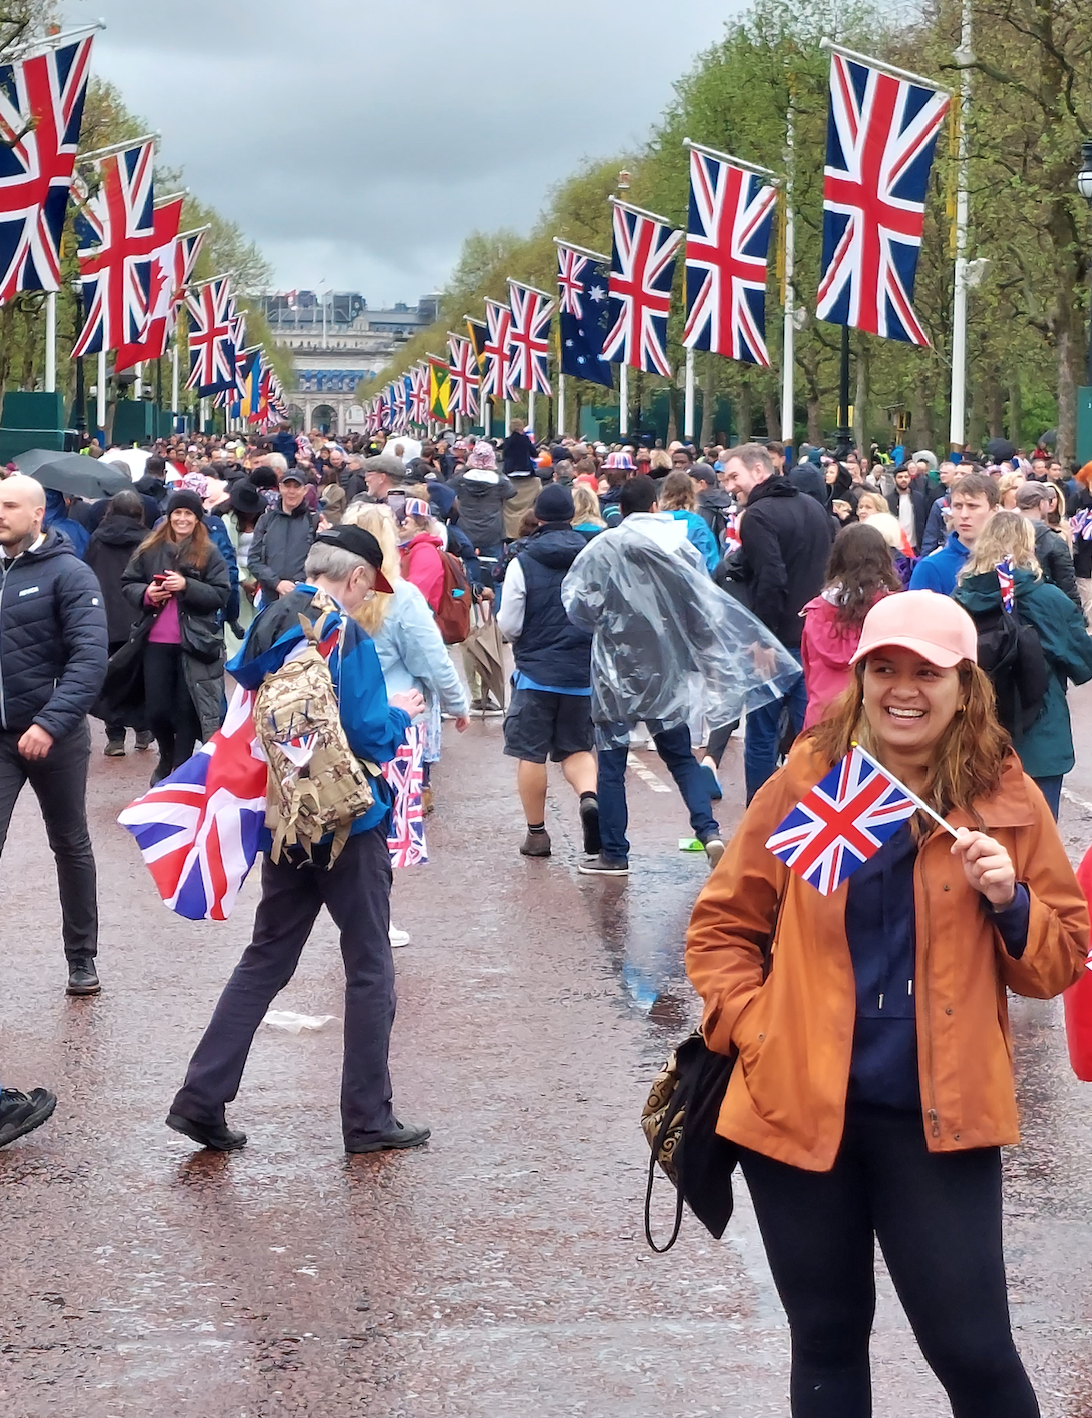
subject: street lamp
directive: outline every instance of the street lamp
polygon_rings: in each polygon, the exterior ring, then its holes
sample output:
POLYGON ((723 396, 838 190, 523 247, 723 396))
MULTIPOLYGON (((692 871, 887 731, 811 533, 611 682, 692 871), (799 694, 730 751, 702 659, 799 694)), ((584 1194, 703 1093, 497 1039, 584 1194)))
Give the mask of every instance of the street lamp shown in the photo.
MULTIPOLYGON (((1082 146, 1082 157, 1081 168, 1077 175, 1077 187, 1080 194, 1092 207, 1092 142, 1084 142, 1082 146)), ((1092 302, 1090 302, 1090 329, 1088 347, 1087 385, 1092 389, 1092 302)))

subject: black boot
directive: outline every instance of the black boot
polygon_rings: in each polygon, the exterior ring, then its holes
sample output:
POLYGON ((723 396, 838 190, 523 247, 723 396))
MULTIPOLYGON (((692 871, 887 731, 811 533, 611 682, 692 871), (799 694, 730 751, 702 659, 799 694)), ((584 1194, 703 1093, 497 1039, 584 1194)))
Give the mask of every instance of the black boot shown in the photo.
POLYGON ((85 955, 74 957, 69 961, 69 977, 66 993, 75 996, 86 996, 98 994, 101 988, 93 957, 85 955))

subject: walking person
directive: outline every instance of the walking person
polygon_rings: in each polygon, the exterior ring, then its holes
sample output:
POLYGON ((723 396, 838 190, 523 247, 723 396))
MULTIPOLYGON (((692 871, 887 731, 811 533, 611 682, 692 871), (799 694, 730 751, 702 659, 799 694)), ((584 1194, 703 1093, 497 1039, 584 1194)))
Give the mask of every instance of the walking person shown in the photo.
MULTIPOLYGON (((169 1111, 166 1124, 206 1148, 229 1152, 246 1145, 246 1134, 227 1127, 224 1106, 236 1098, 254 1034, 274 998, 289 983, 323 904, 338 927, 346 977, 341 1112, 344 1146, 349 1154, 416 1147, 428 1141, 429 1128, 398 1121, 393 1112, 388 1057, 395 1007, 394 973, 389 934, 389 903, 392 874, 386 835, 390 796, 381 777, 372 779, 374 804, 354 820, 342 850, 332 859, 333 833, 315 846, 313 858, 294 846, 273 861, 269 828, 264 829, 261 886, 252 939, 223 992, 169 1111)), ((394 757, 410 722, 425 709, 416 690, 388 696, 374 644, 353 618, 375 590, 390 595, 394 590, 381 571, 383 555, 377 540, 362 528, 343 525, 320 534, 306 559, 305 582, 260 614, 229 671, 244 688, 256 690, 298 649, 304 637, 299 616, 332 630, 328 617, 333 614, 339 637, 338 653, 329 663, 342 726, 351 752, 360 763, 384 764, 394 757)))
MULTIPOLYGON (((765 446, 753 442, 733 449, 724 460, 722 483, 745 512, 739 523, 740 551, 736 554, 742 600, 774 635, 797 662, 801 662, 802 609, 823 587, 835 524, 818 499, 777 473, 765 446)), ((782 702, 767 703, 748 713, 745 726, 744 765, 747 803, 775 770, 785 727, 793 737, 802 729, 806 710, 806 693, 802 672, 782 702)))
MULTIPOLYGON (((92 534, 84 559, 94 572, 101 590, 106 614, 110 656, 122 649, 142 614, 124 594, 122 583, 123 575, 135 551, 148 534, 143 519, 143 500, 134 490, 123 490, 110 499, 106 515, 92 534)), ((103 753, 108 757, 125 757, 126 721, 122 718, 106 721, 107 743, 103 753)), ((135 747, 144 752, 150 745, 152 737, 139 715, 135 732, 135 747)))
POLYGON ((278 504, 269 508, 257 522, 247 558, 249 572, 259 585, 263 606, 290 592, 301 578, 307 555, 318 531, 319 514, 307 506, 305 476, 297 467, 286 471, 280 478, 278 504))
POLYGON ((144 612, 133 632, 133 640, 142 643, 144 711, 147 726, 157 741, 160 757, 151 778, 152 787, 189 760, 198 741, 207 741, 221 724, 223 704, 224 647, 220 615, 231 595, 228 567, 206 531, 201 500, 190 490, 172 492, 164 520, 136 551, 123 576, 123 591, 132 608, 144 612))
POLYGON ((560 589, 570 567, 588 543, 572 525, 576 509, 571 491, 559 485, 547 485, 536 499, 533 511, 538 524, 506 569, 504 602, 497 614, 497 624, 513 646, 516 669, 513 694, 504 725, 506 755, 518 760, 517 785, 528 828, 519 850, 526 858, 550 857, 553 846, 545 825, 548 759, 560 765, 565 778, 578 797, 585 855, 597 856, 601 848, 591 703, 591 635, 568 620, 560 589))
POLYGON ((1055 997, 1082 976, 1089 940, 1088 909, 1044 799, 1026 776, 992 710, 992 689, 976 662, 977 638, 971 617, 948 597, 913 591, 881 598, 865 618, 850 692, 836 713, 801 736, 783 769, 754 798, 724 858, 697 900, 687 939, 687 973, 704 1003, 703 1033, 712 1051, 738 1054, 716 1128, 736 1146, 792 1338, 791 1409, 794 1418, 867 1418, 872 1413, 869 1346, 875 1303, 876 1240, 926 1361, 944 1386, 956 1418, 1039 1418, 1036 1398, 1012 1340, 1003 1253, 1000 1149, 1019 1140, 1006 994, 1055 997), (952 824, 956 839, 919 813, 829 895, 822 895, 766 849, 770 835, 859 739, 892 774, 952 824))
POLYGON ((78 559, 68 539, 57 530, 41 530, 47 502, 44 489, 35 480, 16 473, 0 482, 0 772, 0 849, 2 853, 15 803, 28 780, 38 800, 56 867, 62 918, 62 936, 69 974, 67 992, 74 995, 97 994, 100 988, 95 962, 99 945, 96 871, 86 814, 86 790, 91 741, 87 715, 102 686, 107 664, 107 623, 102 594, 92 570, 78 559))

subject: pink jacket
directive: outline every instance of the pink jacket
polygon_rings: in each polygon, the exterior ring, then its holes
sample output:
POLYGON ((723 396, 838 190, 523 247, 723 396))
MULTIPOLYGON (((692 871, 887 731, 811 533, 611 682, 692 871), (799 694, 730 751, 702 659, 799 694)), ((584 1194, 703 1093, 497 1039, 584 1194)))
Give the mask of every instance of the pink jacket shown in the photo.
POLYGON ((422 531, 401 547, 401 569, 403 577, 418 587, 434 613, 438 610, 443 590, 444 578, 444 563, 438 552, 443 546, 442 539, 422 531))
POLYGON ((856 650, 860 639, 860 627, 843 627, 836 622, 836 607, 821 595, 806 603, 801 612, 804 622, 801 644, 801 655, 808 703, 803 728, 808 729, 823 718, 828 706, 848 687, 850 672, 849 660, 856 650))

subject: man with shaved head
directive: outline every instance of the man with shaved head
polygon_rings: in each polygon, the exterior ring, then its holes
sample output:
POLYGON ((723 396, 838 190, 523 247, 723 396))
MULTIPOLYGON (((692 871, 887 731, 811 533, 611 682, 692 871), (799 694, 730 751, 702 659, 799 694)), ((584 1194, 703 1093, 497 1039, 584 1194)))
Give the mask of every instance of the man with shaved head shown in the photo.
POLYGON ((103 597, 94 573, 76 555, 69 540, 55 529, 41 530, 46 498, 40 483, 20 474, 0 480, 0 853, 16 801, 28 780, 38 800, 56 865, 62 914, 62 936, 69 969, 68 994, 97 994, 100 987, 95 965, 98 930, 95 864, 86 819, 86 785, 90 748, 87 714, 102 688, 107 663, 107 626, 103 597))

